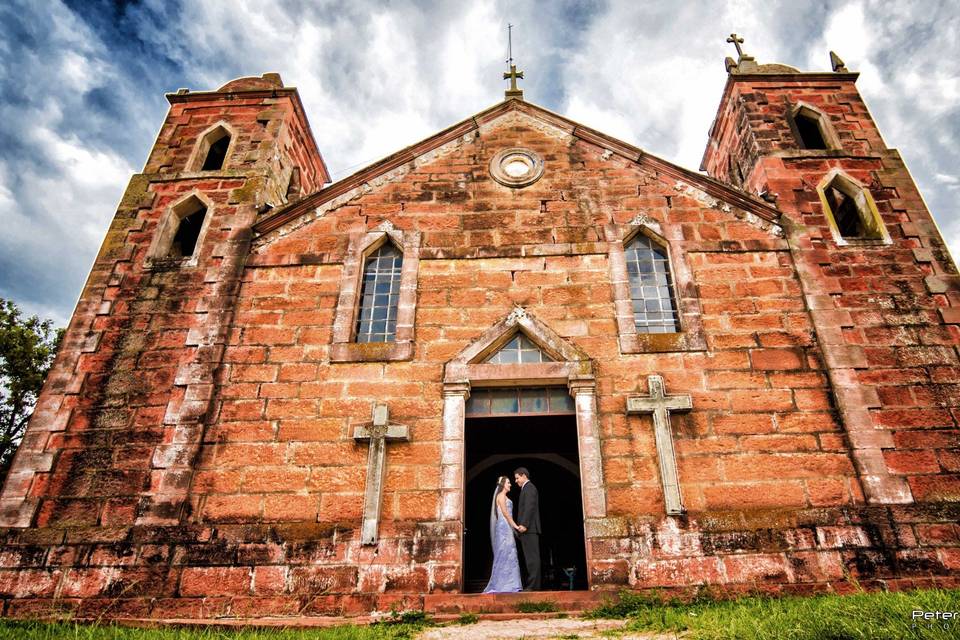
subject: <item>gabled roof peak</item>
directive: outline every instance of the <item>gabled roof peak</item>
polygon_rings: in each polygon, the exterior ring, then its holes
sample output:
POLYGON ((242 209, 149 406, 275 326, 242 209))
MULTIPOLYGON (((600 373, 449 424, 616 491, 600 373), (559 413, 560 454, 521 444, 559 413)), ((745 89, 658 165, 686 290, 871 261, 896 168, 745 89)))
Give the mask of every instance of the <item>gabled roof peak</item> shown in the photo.
POLYGON ((518 112, 558 129, 574 137, 597 146, 668 177, 694 185, 712 197, 745 210, 771 222, 779 221, 780 213, 775 207, 753 195, 712 178, 677 165, 646 152, 642 149, 557 114, 545 108, 517 98, 510 98, 494 105, 413 145, 407 147, 346 177, 277 210, 254 226, 255 234, 266 234, 315 209, 319 206, 416 159, 445 144, 479 129, 483 125, 512 112, 518 112))

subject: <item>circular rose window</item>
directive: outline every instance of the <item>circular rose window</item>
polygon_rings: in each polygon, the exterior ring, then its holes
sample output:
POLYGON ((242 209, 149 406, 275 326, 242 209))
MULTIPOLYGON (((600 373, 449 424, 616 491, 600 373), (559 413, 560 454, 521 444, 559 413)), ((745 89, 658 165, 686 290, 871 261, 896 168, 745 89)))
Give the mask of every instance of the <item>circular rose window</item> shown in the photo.
POLYGON ((506 186, 517 188, 527 186, 538 180, 543 175, 544 165, 542 158, 534 151, 522 148, 514 148, 501 151, 494 156, 490 164, 490 173, 496 181, 506 186))

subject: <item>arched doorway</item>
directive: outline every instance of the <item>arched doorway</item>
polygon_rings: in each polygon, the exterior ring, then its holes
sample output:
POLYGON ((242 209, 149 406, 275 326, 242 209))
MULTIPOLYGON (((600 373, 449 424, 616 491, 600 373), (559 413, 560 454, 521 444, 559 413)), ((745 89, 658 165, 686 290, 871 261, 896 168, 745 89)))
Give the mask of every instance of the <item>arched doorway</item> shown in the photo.
MULTIPOLYGON (((489 529, 489 511, 494 485, 489 476, 482 500, 486 505, 474 505, 479 498, 467 498, 467 470, 478 463, 467 451, 467 424, 486 416, 476 410, 479 396, 488 396, 490 413, 497 413, 494 403, 498 390, 545 388, 550 406, 555 401, 568 403, 559 429, 571 424, 577 452, 575 460, 579 471, 579 493, 573 490, 569 503, 578 505, 580 516, 564 518, 563 522, 577 522, 579 529, 571 534, 586 555, 573 586, 591 587, 593 577, 589 541, 591 532, 601 530, 594 526, 606 517, 606 494, 603 477, 597 409, 596 381, 593 374, 593 364, 586 354, 524 309, 517 307, 467 346, 444 366, 443 389, 440 520, 454 525, 461 538, 461 579, 464 591, 477 590, 477 583, 487 581, 483 569, 476 569, 467 549, 467 522, 476 523, 477 513, 483 513, 488 522, 480 528, 489 529), (519 358, 506 359, 496 355, 506 351, 519 352, 519 358), (534 351, 542 352, 542 356, 530 358, 534 351)), ((483 538, 475 531, 469 545, 490 555, 489 533, 483 538)), ((529 462, 532 454, 555 454, 548 448, 537 451, 526 450, 517 453, 529 462)), ((500 473, 513 471, 508 459, 502 459, 503 466, 490 472, 494 479, 500 473)), ((520 396, 517 405, 536 409, 538 401, 520 396)), ((564 487, 562 478, 575 478, 574 474, 558 473, 553 482, 564 487)), ((505 450, 486 455, 512 455, 505 450)), ((512 400, 501 397, 497 401, 512 404, 512 400)), ((549 477, 551 469, 539 469, 549 477)), ((559 464, 554 469, 567 468, 567 464, 559 464)), ((548 459, 532 457, 545 463, 548 459)), ((545 509, 541 499, 541 516, 545 509)))
MULTIPOLYGON (((489 521, 492 499, 498 475, 512 476, 513 470, 520 466, 527 467, 539 493, 542 530, 541 541, 541 559, 544 589, 587 589, 586 563, 576 421, 572 412, 549 415, 517 415, 468 417, 465 428, 464 591, 481 592, 489 578, 492 555, 489 531, 489 521)), ((515 505, 520 490, 515 486, 510 495, 515 505)))

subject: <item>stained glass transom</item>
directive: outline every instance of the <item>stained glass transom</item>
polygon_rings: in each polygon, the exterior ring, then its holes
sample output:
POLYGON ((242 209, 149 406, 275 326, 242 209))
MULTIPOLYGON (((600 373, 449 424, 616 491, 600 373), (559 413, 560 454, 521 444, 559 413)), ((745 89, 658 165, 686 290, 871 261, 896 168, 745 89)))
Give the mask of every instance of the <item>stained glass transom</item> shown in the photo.
POLYGON ((546 354, 532 341, 522 333, 517 333, 499 350, 488 358, 486 362, 496 364, 539 363, 555 361, 546 354))
POLYGON ((401 279, 402 253, 388 241, 366 259, 364 269, 359 313, 357 324, 356 341, 360 343, 377 342, 390 342, 395 339, 397 314, 401 279))
POLYGON ((625 248, 628 274, 636 329, 638 333, 674 333, 679 330, 674 291, 667 254, 650 239, 642 234, 638 234, 625 248))
POLYGON ((547 387, 545 388, 487 388, 473 389, 466 405, 466 414, 470 416, 503 415, 574 414, 575 410, 574 401, 565 387, 547 387))

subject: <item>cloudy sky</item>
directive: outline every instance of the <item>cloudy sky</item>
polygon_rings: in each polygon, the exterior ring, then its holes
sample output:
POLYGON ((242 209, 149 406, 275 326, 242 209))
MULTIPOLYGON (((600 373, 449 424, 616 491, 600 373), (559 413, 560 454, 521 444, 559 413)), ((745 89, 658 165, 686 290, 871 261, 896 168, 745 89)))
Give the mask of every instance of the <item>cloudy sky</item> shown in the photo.
POLYGON ((859 0, 810 2, 802 0, 543 2, 476 0, 425 2, 402 1, 202 2, 95 0, 1 0, 0 13, 0 297, 16 300, 25 310, 66 322, 129 175, 141 169, 168 106, 162 94, 179 88, 212 89, 236 77, 279 71, 286 84, 299 88, 320 147, 335 179, 502 100, 507 21, 515 24, 514 55, 525 74, 525 98, 696 170, 725 79, 723 59, 734 52, 724 40, 733 30, 746 38, 745 49, 761 62, 781 62, 807 70, 829 70, 828 50, 836 50, 850 69, 862 72, 858 83, 889 145, 901 150, 955 255, 960 255, 960 225, 956 200, 960 193, 960 3, 931 1, 859 0))

